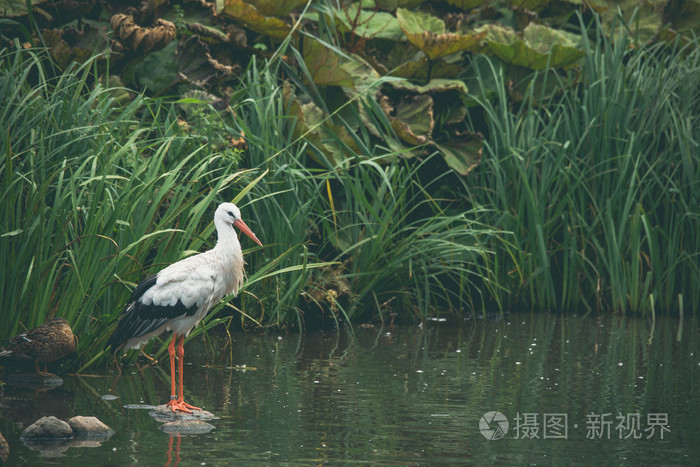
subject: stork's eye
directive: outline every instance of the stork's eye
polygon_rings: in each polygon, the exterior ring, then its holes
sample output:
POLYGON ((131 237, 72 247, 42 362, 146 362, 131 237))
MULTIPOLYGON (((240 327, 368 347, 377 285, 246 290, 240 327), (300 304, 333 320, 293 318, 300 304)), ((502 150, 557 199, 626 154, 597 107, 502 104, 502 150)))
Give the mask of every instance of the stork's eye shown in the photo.
POLYGON ((233 212, 231 211, 227 211, 227 213, 231 218, 235 220, 236 218, 233 212))

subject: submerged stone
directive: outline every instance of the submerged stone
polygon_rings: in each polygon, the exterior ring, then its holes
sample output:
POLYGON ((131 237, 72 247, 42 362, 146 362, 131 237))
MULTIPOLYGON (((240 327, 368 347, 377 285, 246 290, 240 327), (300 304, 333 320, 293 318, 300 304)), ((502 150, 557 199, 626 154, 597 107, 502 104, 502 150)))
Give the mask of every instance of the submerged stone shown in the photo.
POLYGON ((22 439, 23 443, 32 450, 39 451, 42 457, 51 458, 62 457, 74 441, 69 439, 36 439, 32 440, 28 439, 22 439))
POLYGON ((192 413, 180 412, 182 411, 173 412, 172 409, 165 404, 163 404, 155 407, 149 414, 156 420, 160 422, 165 422, 183 420, 187 421, 192 420, 199 420, 218 419, 215 415, 210 412, 203 410, 193 410, 192 413))
POLYGON ((127 404, 123 405, 123 408, 127 409, 146 410, 150 410, 155 409, 156 406, 152 405, 142 404, 127 404))
POLYGON ((7 382, 8 386, 22 387, 34 389, 41 388, 52 388, 60 386, 64 383, 63 379, 56 375, 51 374, 47 375, 42 375, 35 373, 16 373, 8 375, 7 382))
POLYGON ((46 417, 43 417, 25 429, 19 438, 23 440, 40 441, 45 440, 49 441, 54 440, 60 440, 71 439, 73 436, 73 430, 69 424, 53 416, 46 417))
POLYGON ((202 420, 178 420, 164 423, 160 428, 164 432, 172 434, 204 434, 209 432, 216 427, 202 420))

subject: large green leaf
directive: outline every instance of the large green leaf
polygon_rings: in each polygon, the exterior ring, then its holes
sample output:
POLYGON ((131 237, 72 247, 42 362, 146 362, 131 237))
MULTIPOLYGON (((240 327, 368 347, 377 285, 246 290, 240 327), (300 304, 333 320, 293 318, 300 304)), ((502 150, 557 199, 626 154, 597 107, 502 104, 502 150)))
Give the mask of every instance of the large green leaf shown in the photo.
POLYGON ((433 143, 437 149, 441 152, 445 160, 450 167, 458 173, 465 176, 480 163, 482 155, 482 144, 483 138, 480 133, 467 133, 458 133, 448 140, 440 143, 433 143))
POLYGON ((280 40, 284 39, 291 31, 291 27, 286 23, 278 18, 266 16, 262 14, 252 5, 240 0, 225 0, 224 5, 223 14, 231 17, 237 20, 250 29, 256 32, 267 35, 275 39, 280 40))
POLYGON ((491 25, 481 29, 487 33, 486 40, 487 48, 505 62, 513 65, 525 67, 535 70, 543 70, 549 67, 556 68, 565 67, 574 63, 586 53, 576 47, 575 36, 544 26, 531 23, 524 31, 522 39, 512 31, 498 26, 491 25))
POLYGON ((403 33, 396 18, 392 14, 385 12, 361 9, 358 15, 359 2, 350 5, 341 10, 335 9, 335 18, 339 26, 339 29, 346 32, 350 32, 362 38, 371 39, 375 38, 392 40, 396 41, 402 38, 403 33))
POLYGON ((494 42, 505 44, 510 44, 519 40, 520 36, 512 29, 495 24, 488 24, 480 27, 475 31, 485 33, 484 40, 485 43, 494 42))
POLYGON ((156 94, 169 86, 173 81, 177 79, 178 64, 175 58, 175 52, 178 45, 177 41, 173 41, 161 50, 147 54, 141 62, 134 68, 134 77, 139 86, 147 88, 152 93, 156 94))
POLYGON ((563 47, 575 48, 580 45, 581 40, 579 36, 559 30, 554 29, 540 24, 531 23, 523 30, 523 38, 527 45, 543 54, 548 53, 551 47, 555 45, 559 45, 563 47))
POLYGON ((431 61, 422 51, 411 44, 404 41, 400 42, 396 42, 388 52, 385 59, 381 63, 387 75, 412 79, 420 81, 425 81, 429 78, 441 77, 440 78, 457 76, 463 69, 461 64, 448 63, 441 59, 431 61))
POLYGON ((249 0, 248 3, 252 5, 261 15, 273 17, 283 17, 289 14, 290 12, 304 4, 307 3, 307 0, 249 0))
MULTIPOLYGON (((589 5, 600 14, 603 26, 610 35, 615 34, 611 27, 615 24, 620 25, 616 21, 620 14, 632 32, 636 36, 643 42, 652 38, 661 28, 664 24, 673 19, 670 15, 678 3, 689 7, 694 2, 670 2, 666 0, 647 0, 643 2, 632 0, 615 1, 611 0, 589 0, 589 5), (666 14, 670 14, 668 19, 664 18, 666 14)), ((687 15, 687 11, 683 13, 687 15)))
POLYGON ((380 78, 379 74, 361 58, 351 54, 344 53, 315 39, 307 38, 304 42, 303 56, 304 62, 314 83, 320 86, 340 86, 360 91, 364 90, 380 78))
POLYGON ((433 100, 429 95, 425 94, 414 96, 407 96, 397 103, 394 110, 387 113, 388 118, 394 131, 399 138, 410 145, 415 146, 423 144, 429 141, 434 126, 433 109, 433 100))
POLYGON ((447 0, 447 3, 458 8, 465 10, 469 10, 474 8, 483 4, 485 0, 447 0))
MULTIPOLYGON (((434 16, 420 12, 415 12, 402 8, 398 8, 396 12, 396 16, 401 28, 406 34, 419 35, 425 32, 437 35, 443 34, 447 31, 443 20, 434 16)), ((418 46, 415 42, 414 45, 418 46)))
MULTIPOLYGON (((27 14, 27 4, 26 0, 0 0, 0 17, 14 17, 23 16, 27 14)), ((30 0, 30 5, 32 6, 47 2, 47 0, 30 0)))
POLYGON ((551 0, 508 0, 509 3, 515 7, 520 9, 531 10, 531 11, 538 10, 545 6, 551 0))
MULTIPOLYGON (((424 85, 419 85, 406 81, 394 81, 389 83, 395 91, 410 93, 400 100, 395 109, 387 114, 392 126, 399 137, 405 142, 412 145, 417 145, 433 141, 433 134, 436 118, 446 125, 459 124, 463 123, 466 113, 466 108, 461 101, 467 96, 467 88, 462 80, 434 79, 424 85), (451 93, 438 98, 437 95, 442 93, 451 93), (450 102, 451 111, 444 103, 450 102)), ((462 160, 452 154, 464 138, 456 138, 445 143, 447 157, 457 160, 462 160), (447 152, 450 148, 454 148, 452 152, 447 152)), ((467 162, 462 161, 460 166, 453 162, 450 166, 463 173, 475 162, 471 157, 467 162)))
POLYGON ((320 86, 331 85, 352 87, 354 83, 353 76, 340 65, 347 60, 335 51, 314 39, 306 39, 304 42, 303 55, 304 62, 311 78, 314 83, 320 86))
POLYGON ((423 82, 429 78, 449 78, 458 76, 462 69, 459 65, 448 63, 440 59, 431 61, 425 55, 420 59, 403 63, 388 73, 392 76, 415 79, 423 82))
POLYGON ((424 52, 429 59, 434 60, 456 52, 478 49, 480 40, 487 34, 478 32, 466 34, 447 33, 444 22, 440 19, 431 15, 420 12, 413 12, 407 9, 399 8, 396 13, 399 25, 410 42, 424 52))
MULTIPOLYGON (((358 153, 359 149, 352 137, 344 126, 334 124, 322 110, 312 102, 303 103, 292 96, 292 89, 286 82, 283 88, 283 97, 288 110, 288 114, 295 119, 293 130, 293 138, 301 138, 305 140, 314 148, 323 154, 333 167, 342 167, 352 152, 358 153), (348 147, 351 151, 345 150, 344 146, 348 147)), ((311 147, 308 152, 311 157, 319 163, 323 163, 311 147)))

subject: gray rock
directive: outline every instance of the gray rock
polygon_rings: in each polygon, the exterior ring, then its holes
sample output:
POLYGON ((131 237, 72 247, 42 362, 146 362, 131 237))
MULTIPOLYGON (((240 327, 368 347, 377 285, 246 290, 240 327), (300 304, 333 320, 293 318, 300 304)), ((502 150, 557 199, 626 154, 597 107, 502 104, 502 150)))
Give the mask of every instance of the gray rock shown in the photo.
POLYGON ((102 440, 110 438, 115 433, 112 429, 95 417, 76 416, 67 421, 72 429, 75 438, 83 440, 87 439, 96 440, 102 440))
POLYGON ((141 404, 126 404, 122 406, 124 407, 123 408, 131 410, 152 410, 156 408, 157 407, 153 405, 141 404))
POLYGON ((164 432, 172 434, 204 434, 210 432, 215 426, 201 420, 178 420, 164 423, 160 428, 164 432))
POLYGON ((165 422, 183 420, 187 421, 194 420, 206 420, 219 418, 210 412, 203 410, 195 410, 191 413, 179 412, 173 412, 171 408, 164 404, 157 406, 149 413, 156 421, 165 422))
POLYGON ((71 439, 73 436, 73 432, 69 424, 52 416, 43 417, 25 429, 21 434, 20 439, 25 440, 37 441, 42 440, 50 440, 71 439))
POLYGON ((107 441, 107 438, 98 438, 100 439, 94 438, 96 439, 75 439, 68 442, 69 443, 68 447, 73 448, 93 448, 101 446, 103 442, 107 441))

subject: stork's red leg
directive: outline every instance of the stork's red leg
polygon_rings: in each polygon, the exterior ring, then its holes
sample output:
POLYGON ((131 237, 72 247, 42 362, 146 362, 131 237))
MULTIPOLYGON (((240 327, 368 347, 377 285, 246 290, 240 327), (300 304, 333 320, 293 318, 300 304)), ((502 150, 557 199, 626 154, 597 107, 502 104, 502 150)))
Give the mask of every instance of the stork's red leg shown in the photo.
POLYGON ((171 408, 173 412, 180 411, 192 413, 192 410, 202 410, 199 408, 191 405, 184 402, 183 387, 184 347, 184 335, 179 336, 179 342, 177 334, 173 333, 172 339, 168 349, 170 355, 171 365, 171 398, 167 405, 171 408), (177 340, 178 372, 179 370, 179 396, 176 396, 175 379, 175 372, 174 359, 176 350, 175 345, 177 340))
POLYGON ((182 335, 179 340, 177 348, 178 356, 179 385, 178 403, 184 403, 183 373, 184 369, 184 335, 182 335))
POLYGON ((170 345, 169 344, 168 350, 170 362, 171 380, 171 392, 170 399, 167 405, 171 407, 174 413, 176 409, 175 405, 176 401, 175 373, 175 345, 177 338, 177 334, 173 333, 170 345))
POLYGON ((191 413, 191 410, 201 410, 201 408, 194 406, 184 402, 184 389, 183 381, 184 359, 184 342, 185 336, 181 334, 177 349, 178 355, 179 385, 179 396, 177 400, 178 406, 179 409, 191 413))

